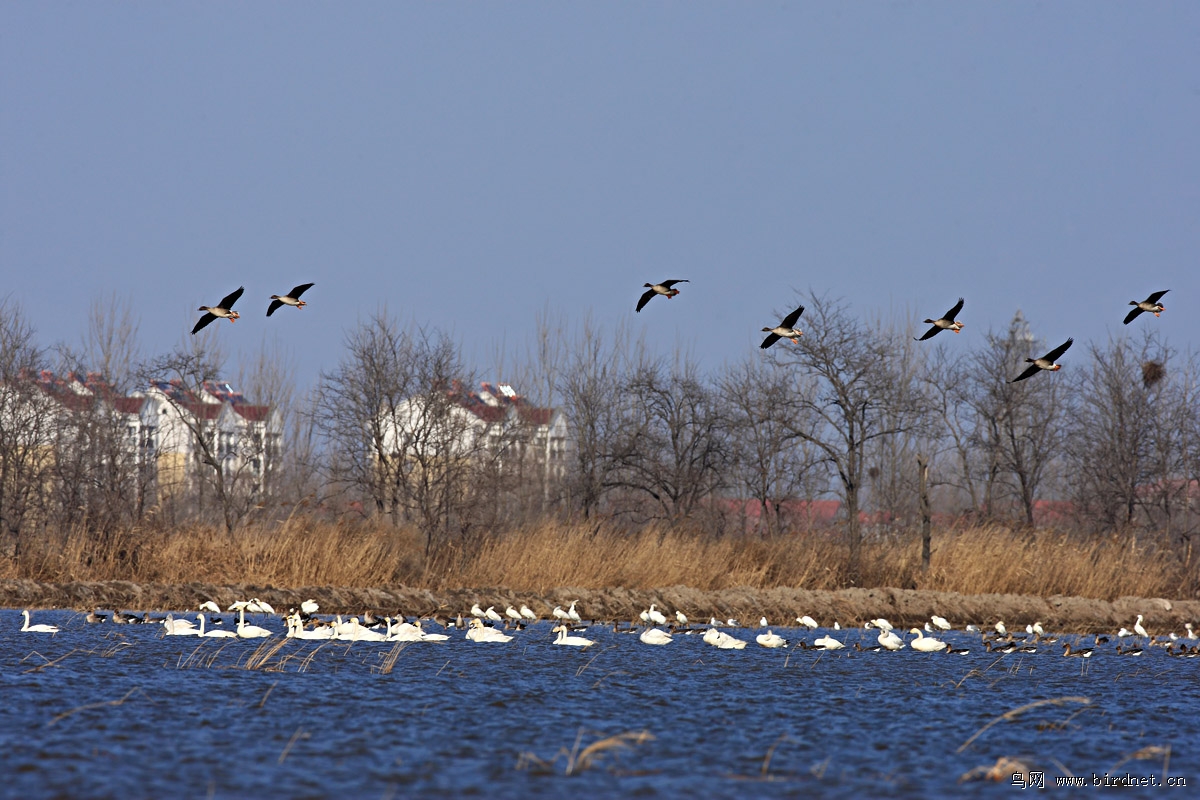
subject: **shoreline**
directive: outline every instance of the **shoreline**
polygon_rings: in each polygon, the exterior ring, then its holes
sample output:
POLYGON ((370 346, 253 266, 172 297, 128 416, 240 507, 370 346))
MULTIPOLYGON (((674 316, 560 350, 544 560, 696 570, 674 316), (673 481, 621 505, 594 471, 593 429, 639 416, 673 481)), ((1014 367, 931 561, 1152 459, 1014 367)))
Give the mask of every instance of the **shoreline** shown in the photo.
POLYGON ((839 622, 843 628, 858 627, 867 620, 882 616, 898 627, 922 626, 934 613, 946 617, 959 630, 969 623, 989 628, 1000 619, 1013 631, 1039 620, 1048 630, 1106 634, 1131 625, 1140 613, 1152 635, 1180 631, 1185 622, 1200 623, 1200 600, 1124 597, 1111 601, 1080 597, 961 593, 887 588, 829 590, 732 588, 706 592, 679 585, 655 590, 558 588, 542 592, 521 592, 494 588, 433 590, 401 586, 361 588, 327 586, 287 588, 251 584, 219 585, 201 583, 163 584, 120 581, 49 583, 26 580, 1 580, 0 607, 42 609, 167 611, 196 609, 201 601, 212 600, 224 609, 237 600, 258 597, 282 612, 310 598, 318 601, 322 614, 358 614, 368 609, 381 615, 402 611, 409 616, 466 614, 473 603, 503 611, 507 605, 528 604, 545 620, 554 606, 567 607, 574 600, 583 618, 598 621, 633 620, 653 602, 670 613, 681 609, 695 626, 712 617, 738 619, 743 626, 754 627, 762 615, 777 627, 794 627, 797 615, 809 614, 824 628, 839 622))

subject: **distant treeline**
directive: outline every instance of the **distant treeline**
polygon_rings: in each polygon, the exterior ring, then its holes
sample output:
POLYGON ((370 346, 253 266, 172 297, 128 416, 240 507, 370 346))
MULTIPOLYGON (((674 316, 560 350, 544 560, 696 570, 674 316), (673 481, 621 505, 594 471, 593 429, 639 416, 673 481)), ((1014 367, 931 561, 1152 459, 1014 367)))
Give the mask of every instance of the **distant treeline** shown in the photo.
MULTIPOLYGON (((94 311, 90 336, 78 349, 44 347, 14 301, 0 303, 0 553, 19 563, 53 538, 79 546, 79 557, 112 561, 146 533, 220 526, 228 547, 242 535, 294 524, 367 525, 409 543, 371 556, 403 561, 403 575, 455 575, 475 561, 481 543, 517 539, 530 529, 683 536, 704 540, 770 541, 813 529, 845 551, 844 562, 830 566, 836 583, 860 585, 870 571, 864 548, 909 547, 928 515, 969 530, 1017 530, 1015 541, 1035 541, 1046 524, 1086 547, 1119 541, 1133 553, 1146 546, 1188 575, 1195 571, 1191 544, 1200 500, 1200 371, 1194 353, 1176 351, 1154 332, 1152 319, 1105 342, 1079 342, 1061 361, 1065 368, 1013 383, 1028 359, 1046 351, 1018 311, 1008 330, 913 341, 919 330, 869 318, 840 299, 804 297, 803 336, 706 373, 690 353, 654 349, 625 323, 610 329, 590 320, 545 320, 522 354, 500 353, 489 370, 515 388, 520 409, 558 409, 567 428, 564 448, 550 449, 545 414, 463 415, 481 373, 465 364, 460 345, 440 330, 404 327, 382 312, 347 331, 342 358, 307 393, 296 390, 287 357, 265 351, 237 380, 248 401, 280 411, 284 433, 270 459, 254 459, 265 444, 197 426, 188 482, 168 493, 156 485, 160 475, 130 443, 126 422, 101 396, 64 411, 39 402, 31 376, 43 370, 97 372, 122 396, 158 380, 191 389, 228 378, 218 335, 204 333, 166 355, 140 355, 130 307, 110 302, 94 311), (812 500, 839 500, 836 520, 813 519, 812 500), (251 476, 228 469, 230 452, 260 471, 251 476)), ((816 578, 790 572, 779 581, 816 578)), ((397 563, 378 567, 394 577, 397 563)))

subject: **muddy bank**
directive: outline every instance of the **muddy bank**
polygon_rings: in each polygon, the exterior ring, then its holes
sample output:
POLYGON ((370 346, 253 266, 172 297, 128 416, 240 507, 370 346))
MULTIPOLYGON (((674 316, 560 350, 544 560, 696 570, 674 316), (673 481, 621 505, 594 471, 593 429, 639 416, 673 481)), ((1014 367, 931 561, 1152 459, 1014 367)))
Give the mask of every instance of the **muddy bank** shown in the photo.
POLYGON ((111 609, 164 611, 196 609, 203 600, 213 600, 224 609, 236 600, 258 597, 281 612, 311 597, 320 604, 322 613, 356 614, 368 609, 381 614, 393 614, 399 610, 408 616, 467 613, 473 603, 503 611, 506 606, 525 603, 545 618, 556 604, 565 607, 574 601, 585 619, 632 620, 653 602, 670 613, 680 609, 694 622, 733 617, 744 623, 754 623, 763 615, 776 625, 808 613, 822 625, 856 626, 869 619, 882 616, 898 626, 922 625, 934 613, 945 617, 958 628, 970 623, 989 625, 1001 619, 1012 629, 1040 620, 1047 629, 1081 632, 1109 632, 1131 625, 1139 613, 1152 634, 1182 629, 1183 622, 1200 623, 1200 601, 1123 597, 1111 602, 1077 597, 955 593, 893 589, 855 589, 824 591, 784 588, 765 590, 738 588, 707 592, 680 586, 651 591, 616 588, 599 590, 564 587, 539 595, 499 589, 428 590, 399 586, 369 588, 303 587, 288 589, 260 585, 144 584, 116 581, 54 584, 20 580, 0 581, 0 607, 19 608, 111 609))

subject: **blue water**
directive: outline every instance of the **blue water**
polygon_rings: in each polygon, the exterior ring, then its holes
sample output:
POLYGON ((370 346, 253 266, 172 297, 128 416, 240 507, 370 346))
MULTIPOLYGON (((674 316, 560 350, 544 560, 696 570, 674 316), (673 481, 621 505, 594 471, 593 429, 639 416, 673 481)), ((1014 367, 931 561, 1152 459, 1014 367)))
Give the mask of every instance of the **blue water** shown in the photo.
MULTIPOLYGON (((1008 783, 960 785, 960 775, 1005 756, 1026 758, 1053 783, 1054 776, 1105 774, 1164 777, 1164 748, 1171 748, 1166 775, 1184 778, 1192 792, 1200 785, 1199 659, 1171 658, 1159 647, 1138 658, 1115 657, 1109 644, 1088 661, 1063 658, 1058 644, 1031 655, 985 653, 976 634, 953 632, 944 637, 970 655, 775 650, 753 645, 754 630, 729 631, 752 642, 745 651, 720 651, 689 635, 661 648, 595 625, 584 634, 598 643, 587 650, 553 646, 547 622, 530 627, 509 644, 476 644, 451 631, 451 642, 403 644, 390 674, 381 669, 396 643, 288 642, 263 670, 246 669, 247 659, 263 642, 161 636, 162 626, 89 625, 75 612, 34 612, 34 622, 61 625, 59 635, 22 633, 20 611, 0 610, 0 797, 493 797, 630 796, 634 797, 869 796, 918 797, 1013 790, 1008 783), (567 775, 567 752, 607 736, 646 730, 654 739, 604 754, 588 768, 567 775), (1036 700, 1082 696, 1091 704, 1045 705, 991 727, 962 752, 956 750, 990 719, 1036 700), (1139 750, 1154 757, 1122 761, 1139 750)), ((838 631, 839 639, 875 644, 870 632, 838 631)), ((793 640, 817 635, 776 629, 793 640)), ((281 620, 257 623, 283 631, 281 620)))

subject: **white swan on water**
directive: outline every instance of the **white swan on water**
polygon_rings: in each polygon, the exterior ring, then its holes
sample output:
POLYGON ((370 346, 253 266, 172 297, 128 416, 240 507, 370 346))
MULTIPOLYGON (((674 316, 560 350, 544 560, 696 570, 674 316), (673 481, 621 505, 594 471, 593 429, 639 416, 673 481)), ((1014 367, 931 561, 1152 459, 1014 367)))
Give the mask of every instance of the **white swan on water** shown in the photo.
POLYGON ((553 644, 558 645, 581 647, 587 647, 592 645, 596 642, 583 637, 573 636, 568 636, 569 627, 565 625, 559 625, 554 628, 552 632, 556 632, 558 635, 553 644))
POLYGON ((57 626, 44 624, 30 625, 30 614, 28 610, 24 610, 22 613, 24 617, 24 624, 20 631, 25 632, 48 633, 58 633, 59 629, 57 626))
POLYGON ((172 614, 168 613, 167 617, 162 624, 165 629, 165 635, 184 636, 195 636, 200 633, 195 627, 194 623, 188 620, 175 620, 172 614))
POLYGON ((910 647, 921 652, 937 652, 943 650, 947 647, 946 643, 931 637, 925 638, 921 629, 913 627, 910 632, 916 634, 918 638, 908 644, 910 647))
POLYGON ((881 631, 877 638, 879 645, 890 651, 897 651, 905 646, 904 642, 890 629, 881 631))
POLYGON ((473 641, 482 643, 493 642, 501 643, 511 641, 513 637, 505 634, 493 628, 485 626, 480 619, 472 619, 467 633, 466 638, 473 641))
POLYGON ((709 628, 704 635, 703 640, 704 642, 720 649, 743 649, 748 645, 746 641, 738 639, 714 628, 709 628))
POLYGON ((231 631, 214 629, 210 631, 206 631, 206 619, 204 613, 199 613, 197 616, 200 626, 198 636, 204 638, 237 638, 237 634, 231 631))
POLYGON ((767 633, 756 636, 756 642, 760 645, 767 648, 777 648, 786 647, 787 642, 784 638, 774 633, 768 629, 767 633))
POLYGON ((235 630, 239 638, 264 638, 273 635, 273 632, 264 628, 258 626, 246 624, 244 618, 246 606, 244 606, 238 610, 239 616, 239 620, 235 630))
POLYGON ((827 650, 835 650, 844 648, 845 645, 840 641, 828 635, 827 635, 814 641, 814 647, 817 648, 827 650))
POLYGON ((641 633, 639 636, 640 641, 648 645, 653 645, 660 646, 670 644, 673 640, 672 636, 668 633, 658 628, 649 628, 641 633))

